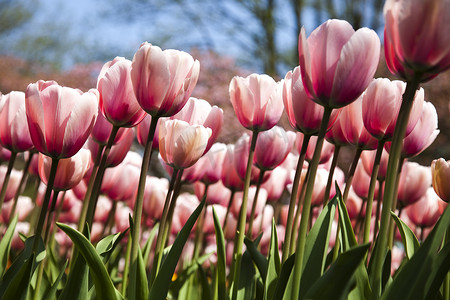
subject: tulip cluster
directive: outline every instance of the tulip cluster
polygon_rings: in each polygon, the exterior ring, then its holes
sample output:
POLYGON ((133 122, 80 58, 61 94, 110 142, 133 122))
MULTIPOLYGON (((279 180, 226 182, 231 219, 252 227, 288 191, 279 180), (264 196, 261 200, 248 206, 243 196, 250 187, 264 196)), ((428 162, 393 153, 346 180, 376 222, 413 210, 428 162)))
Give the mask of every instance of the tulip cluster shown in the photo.
POLYGON ((232 78, 229 87, 230 100, 238 120, 245 129, 236 143, 224 144, 217 142, 224 120, 223 110, 205 100, 191 97, 199 77, 200 63, 186 52, 162 49, 148 43, 142 44, 131 61, 120 56, 104 64, 95 87, 87 92, 59 85, 54 81, 40 81, 30 84, 25 92, 12 92, 0 98, 0 127, 1 161, 8 161, 8 166, 0 166, 0 229, 2 236, 0 245, 0 298, 73 299, 134 299, 199 298, 214 292, 218 299, 256 299, 261 292, 265 298, 322 299, 340 296, 372 299, 422 295, 421 299, 433 298, 442 291, 443 297, 450 295, 447 261, 450 256, 449 163, 443 159, 435 160, 430 167, 409 161, 428 147, 439 134, 436 109, 419 86, 450 66, 448 34, 434 25, 450 14, 448 1, 387 1, 385 5, 385 53, 389 69, 407 82, 374 77, 380 54, 380 40, 375 32, 367 28, 355 30, 344 20, 327 20, 307 37, 304 29, 299 33, 299 64, 278 82, 264 73, 232 78), (430 39, 418 25, 411 2, 421 7, 420 16, 433 19, 426 29, 434 33, 430 39), (340 149, 345 147, 355 152, 348 171, 339 162, 340 149), (293 130, 277 125, 284 111, 293 130), (24 160, 20 170, 14 169, 16 156, 24 160), (390 277, 386 285, 385 269, 392 260, 390 277), (166 176, 156 177, 156 170, 166 170, 166 176), (411 283, 417 291, 409 293, 411 283), (155 152, 159 159, 150 160, 155 152))

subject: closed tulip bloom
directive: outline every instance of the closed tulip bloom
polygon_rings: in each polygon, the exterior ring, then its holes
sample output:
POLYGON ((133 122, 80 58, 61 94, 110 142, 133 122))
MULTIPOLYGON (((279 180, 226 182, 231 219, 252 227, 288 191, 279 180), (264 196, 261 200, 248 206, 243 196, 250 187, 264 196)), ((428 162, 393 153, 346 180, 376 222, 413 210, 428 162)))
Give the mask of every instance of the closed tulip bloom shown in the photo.
MULTIPOLYGON (((234 151, 234 166, 236 170, 239 177, 244 181, 245 176, 246 172, 250 146, 250 136, 246 133, 245 133, 236 141, 234 151)), ((251 180, 250 178, 251 183, 256 183, 260 175, 260 169, 254 165, 252 165, 251 176, 251 180)), ((264 177, 267 179, 268 174, 264 177)))
POLYGON ((143 207, 144 211, 149 218, 156 219, 160 219, 162 215, 164 203, 169 186, 169 181, 165 178, 159 178, 152 176, 147 176, 146 180, 146 184, 144 194, 144 198, 143 207))
POLYGON ((328 142, 337 146, 342 146, 349 145, 344 133, 342 127, 340 120, 340 114, 336 121, 333 125, 330 130, 326 132, 325 138, 328 142))
MULTIPOLYGON (((97 118, 94 126, 91 132, 91 136, 95 142, 101 145, 105 146, 107 143, 112 130, 113 125, 104 117, 99 107, 97 118)), ((122 127, 118 131, 115 137, 113 144, 119 142, 122 138, 125 132, 131 129, 122 127)))
MULTIPOLYGON (((231 191, 223 185, 221 181, 209 185, 207 190, 206 203, 209 204, 217 204, 226 208, 230 199, 231 191)), ((196 182, 194 184, 194 191, 198 199, 201 200, 204 195, 205 187, 204 183, 196 182)))
MULTIPOLYGON (((263 211, 267 198, 267 192, 265 189, 261 188, 258 195, 255 213, 255 217, 257 217, 263 211)), ((235 194, 234 199, 232 205, 229 212, 233 213, 236 218, 238 218, 240 213, 242 204, 243 192, 239 192, 235 194)), ((253 186, 249 188, 249 200, 248 198, 249 204, 248 202, 249 207, 252 207, 256 190, 256 188, 257 187, 253 186)), ((247 212, 246 216, 247 220, 248 221, 251 215, 251 211, 250 208, 247 212)))
MULTIPOLYGON (((5 203, 13 199, 19 187, 19 185, 21 178, 21 174, 22 172, 12 168, 6 191, 6 193, 4 201, 5 203)), ((7 167, 5 166, 0 166, 0 186, 2 185, 5 178, 5 176, 7 172, 7 167)))
POLYGON ((290 174, 291 170, 288 170, 281 165, 280 165, 271 172, 269 177, 267 181, 260 186, 267 191, 268 195, 267 200, 271 202, 276 202, 280 199, 286 187, 289 182, 290 174))
POLYGON ((355 32, 351 25, 347 22, 342 20, 328 20, 313 31, 307 40, 305 31, 302 27, 299 39, 299 59, 305 91, 311 99, 324 106, 334 108, 342 107, 356 100, 366 88, 372 79, 378 65, 380 50, 380 40, 375 32, 367 28, 361 28, 355 32))
MULTIPOLYGON (((401 104, 402 102, 402 96, 405 90, 406 84, 401 81, 391 81, 385 78, 378 78, 373 80, 363 94, 362 101, 362 113, 365 128, 375 137, 379 140, 383 139, 388 140, 392 138, 401 104)), ((424 92, 421 87, 416 93, 405 134, 405 136, 409 135, 417 123, 420 117, 424 100, 424 92)))
POLYGON ((0 163, 2 162, 9 161, 11 156, 11 151, 5 148, 0 145, 0 163))
POLYGON ((362 96, 360 98, 347 106, 343 108, 339 118, 342 129, 345 136, 348 142, 359 149, 366 150, 372 150, 376 149, 378 144, 378 140, 371 135, 364 126, 362 112, 362 96))
MULTIPOLYGON (((361 159, 365 170, 368 174, 372 174, 373 170, 373 166, 376 154, 376 151, 363 151, 361 154, 361 159)), ((389 156, 388 152, 383 148, 380 162, 378 171, 377 176, 378 179, 385 179, 387 170, 387 167, 389 156)))
POLYGON ((94 90, 84 93, 79 90, 60 86, 55 81, 38 81, 37 83, 28 85, 26 93, 26 114, 31 137, 34 145, 38 151, 53 158, 67 158, 72 156, 79 151, 89 136, 95 123, 98 110, 98 91, 94 90))
MULTIPOLYGON (((324 141, 320 157, 319 164, 324 164, 328 162, 332 158, 334 151, 334 145, 325 140, 324 141)), ((317 136, 311 136, 307 149, 305 159, 309 162, 312 160, 317 141, 317 136)), ((301 137, 298 133, 297 136, 297 145, 299 150, 300 150, 302 142, 303 141, 298 139, 301 137)))
POLYGON ((446 161, 442 158, 437 159, 433 161, 431 165, 432 185, 436 193, 440 198, 446 202, 449 202, 450 198, 450 161, 446 161))
POLYGON ((290 152, 293 146, 296 136, 295 132, 287 132, 282 128, 278 126, 275 126, 269 130, 260 133, 257 140, 255 149, 254 162, 255 165, 262 170, 271 170, 278 166, 285 160, 287 156, 290 152))
POLYGON ((441 201, 438 196, 434 191, 433 187, 429 187, 423 196, 416 202, 410 206, 406 209, 406 213, 409 218, 416 226, 425 228, 433 226, 437 221, 441 215, 439 209, 439 202, 441 201))
MULTIPOLYGON (((314 135, 318 134, 324 111, 324 107, 311 100, 305 92, 302 80, 300 67, 296 67, 293 71, 289 71, 285 77, 283 87, 283 100, 285 109, 290 123, 293 128, 305 134, 314 135)), ((336 120, 340 111, 334 110, 328 124, 328 129, 332 126, 336 120)))
POLYGON ((159 146, 161 157, 166 163, 174 168, 183 169, 192 166, 203 154, 208 144, 208 140, 212 134, 212 130, 201 125, 189 125, 187 122, 179 120, 163 120, 160 125, 159 132, 159 146))
POLYGON ((221 130, 223 123, 223 110, 215 105, 211 107, 210 103, 205 100, 192 97, 187 101, 185 106, 175 115, 170 118, 173 119, 177 119, 185 121, 192 125, 198 124, 211 129, 212 130, 212 134, 208 142, 208 144, 204 152, 207 153, 217 138, 221 130))
POLYGON ((222 182, 228 189, 236 191, 239 190, 243 190, 244 186, 244 182, 240 177, 234 165, 235 145, 229 144, 227 147, 227 151, 224 158, 222 165, 221 180, 222 182))
POLYGON ((432 178, 430 168, 425 166, 420 165, 414 162, 408 162, 408 161, 403 164, 402 170, 400 176, 398 190, 398 200, 402 206, 406 206, 418 201, 426 192, 432 183, 432 178))
POLYGON ((165 117, 174 115, 183 107, 189 98, 197 82, 199 74, 200 64, 198 60, 194 60, 190 54, 181 51, 170 49, 164 51, 157 47, 145 42, 134 55, 131 72, 131 78, 134 90, 137 100, 141 106, 146 112, 154 117, 165 117))
POLYGON ((100 94, 100 104, 99 106, 106 119, 114 125, 120 127, 133 127, 143 120, 146 114, 137 101, 133 88, 133 85, 131 79, 131 66, 132 62, 122 57, 116 57, 115 59, 106 63, 103 67, 98 78, 97 88, 100 94))
POLYGON ((400 76, 406 80, 410 80, 417 76, 419 80, 423 82, 428 80, 450 67, 450 24, 447 19, 450 14, 450 6, 448 0, 389 0, 385 2, 384 11, 385 21, 384 44, 387 66, 392 73, 400 76))
POLYGON ((33 148, 33 144, 28 127, 25 106, 25 93, 21 92, 13 91, 8 94, 0 96, 1 98, 2 106, 0 114, 0 142, 3 147, 15 152, 23 152, 33 148))
MULTIPOLYGON (((65 159, 61 159, 58 164, 53 189, 57 190, 62 191, 70 189, 76 185, 82 180, 89 168, 91 163, 91 152, 87 149, 81 149, 77 154, 71 157, 65 159)), ((51 158, 42 154, 39 154, 39 174, 42 181, 47 184, 51 166, 52 162, 51 158)))
POLYGON ((185 170, 183 174, 187 171, 191 170, 195 175, 196 179, 206 184, 213 184, 219 181, 221 178, 223 163, 226 154, 227 148, 226 144, 219 143, 215 143, 207 153, 203 156, 191 167, 185 170))
MULTIPOLYGON (((151 121, 151 116, 147 114, 145 118, 135 127, 136 131, 136 136, 138 141, 141 145, 145 147, 148 137, 151 121)), ((152 147, 153 150, 158 150, 159 148, 159 125, 161 121, 161 119, 159 119, 156 126, 155 133, 153 138, 152 147)))
POLYGON ((236 76, 231 80, 229 89, 230 97, 232 105, 240 123, 246 128, 253 131, 263 131, 271 128, 278 123, 283 111, 282 88, 282 84, 274 82, 274 79, 267 75, 252 74, 245 78, 236 76))
MULTIPOLYGON (((134 138, 134 133, 132 129, 128 128, 123 128, 127 130, 124 131, 123 138, 117 143, 112 146, 106 161, 106 167, 112 167, 116 166, 121 163, 131 148, 134 138)), ((91 152, 93 162, 97 159, 100 161, 100 157, 97 157, 99 145, 92 139, 88 139, 87 147, 91 152)))
MULTIPOLYGON (((24 196, 19 196, 17 201, 17 209, 16 213, 18 216, 18 221, 20 222, 25 221, 28 216, 33 210, 35 206, 35 205, 30 197, 24 196)), ((1 208, 1 215, 3 222, 9 222, 12 217, 13 217, 11 214, 14 203, 14 201, 10 201, 5 203, 4 203, 1 208)))

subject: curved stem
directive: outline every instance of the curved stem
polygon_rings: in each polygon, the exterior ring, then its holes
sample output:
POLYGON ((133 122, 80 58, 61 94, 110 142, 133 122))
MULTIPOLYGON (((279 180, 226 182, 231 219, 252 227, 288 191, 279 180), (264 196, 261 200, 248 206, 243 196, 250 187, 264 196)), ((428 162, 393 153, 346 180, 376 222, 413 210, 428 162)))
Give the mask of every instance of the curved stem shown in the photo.
POLYGON ((244 240, 246 219, 247 214, 248 194, 250 185, 251 173, 254 155, 258 132, 254 131, 252 135, 251 144, 247 163, 247 167, 244 181, 244 185, 243 198, 237 227, 236 238, 237 236, 236 243, 234 246, 234 268, 232 267, 234 271, 232 283, 233 281, 233 285, 232 298, 234 300, 237 298, 237 293, 238 289, 242 256, 243 244, 244 240))
POLYGON ((86 220, 87 213, 89 204, 89 200, 91 196, 93 187, 94 185, 95 178, 97 173, 104 147, 104 145, 99 145, 99 146, 92 170, 87 187, 87 188, 82 205, 82 211, 81 209, 80 219, 78 223, 78 230, 79 232, 83 232, 86 220))
MULTIPOLYGON (((143 207, 143 201, 146 179, 150 161, 152 153, 152 145, 156 127, 159 117, 152 116, 148 135, 147 140, 145 147, 143 159, 136 198, 133 214, 133 220, 134 226, 132 234, 131 250, 130 265, 130 273, 133 279, 135 277, 138 269, 137 266, 137 261, 138 257, 141 220, 143 207)), ((132 299, 136 294, 136 288, 135 281, 131 283, 128 288, 128 296, 132 299)))
POLYGON ((7 171, 3 180, 3 182, 0 193, 0 209, 2 206, 6 196, 7 188, 9 182, 11 171, 12 171, 16 156, 17 156, 17 152, 11 151, 11 155, 10 159, 8 163, 7 171))
POLYGON ((52 158, 52 162, 47 187, 42 206, 40 212, 39 218, 35 232, 35 237, 33 243, 33 250, 36 254, 38 248, 40 237, 42 236, 42 232, 47 213, 49 203, 52 190, 54 183, 56 173, 59 160, 58 158, 52 158))
POLYGON ((324 208, 327 204, 329 200, 331 188, 335 169, 337 165, 337 162, 339 154, 341 147, 340 145, 335 145, 332 162, 330 168, 325 191, 324 196, 323 202, 323 206, 324 208))
POLYGON ((94 218, 95 211, 97 204, 98 198, 102 184, 103 176, 107 166, 107 159, 110 151, 113 144, 118 131, 120 127, 116 126, 113 126, 107 143, 103 152, 103 154, 96 174, 95 179, 89 201, 86 217, 86 222, 91 230, 94 218))
POLYGON ((15 194, 13 206, 11 210, 10 217, 7 223, 9 224, 10 221, 15 214, 16 209, 17 205, 18 199, 23 189, 28 176, 28 169, 30 165, 35 152, 29 151, 29 156, 25 163, 25 165, 23 169, 21 180, 19 184, 18 188, 15 194))
MULTIPOLYGON (((378 143, 377 149, 373 165, 371 177, 370 181, 369 186, 368 196, 366 204, 366 214, 364 220, 364 228, 363 243, 368 243, 370 238, 370 230, 373 202, 377 179, 381 159, 384 145, 385 144, 384 140, 380 140, 378 143)), ((379 193, 381 193, 381 186, 379 189, 379 193)))
POLYGON ((407 83, 397 121, 395 128, 388 162, 386 178, 383 201, 383 205, 380 222, 380 230, 378 237, 376 250, 373 254, 373 271, 371 272, 370 281, 372 285, 374 297, 378 298, 381 294, 381 290, 382 272, 386 248, 388 244, 388 239, 390 219, 390 212, 395 195, 395 184, 402 146, 410 113, 412 108, 416 91, 419 87, 419 81, 413 81, 407 83))
POLYGON ((292 231, 293 231, 292 227, 295 226, 292 222, 294 215, 295 207, 298 197, 298 192, 301 175, 305 158, 306 152, 309 142, 311 135, 305 135, 303 139, 302 146, 300 153, 299 158, 297 165, 293 183, 292 190, 290 197, 286 227, 284 241, 282 248, 282 263, 287 259, 290 253, 292 236, 292 231), (288 225, 292 223, 294 225, 288 225))
POLYGON ((300 222, 299 233, 297 239, 297 244, 293 274, 294 278, 291 299, 298 299, 300 291, 300 285, 302 273, 307 231, 309 220, 309 214, 316 175, 325 135, 332 110, 333 108, 325 107, 320 129, 319 132, 317 142, 312 161, 310 162, 311 168, 310 173, 307 179, 307 183, 304 202, 302 210, 302 214, 300 222))
POLYGON ((235 189, 231 190, 231 193, 230 198, 228 203, 226 212, 224 221, 223 228, 225 230, 227 224, 228 216, 230 212, 231 207, 233 202, 234 196, 236 191, 234 190, 235 189))
POLYGON ((265 172, 265 170, 260 170, 260 172, 258 180, 254 197, 252 205, 250 218, 249 221, 249 225, 247 231, 247 237, 251 239, 252 239, 253 221, 255 217, 255 215, 257 204, 259 193, 264 176, 265 172))

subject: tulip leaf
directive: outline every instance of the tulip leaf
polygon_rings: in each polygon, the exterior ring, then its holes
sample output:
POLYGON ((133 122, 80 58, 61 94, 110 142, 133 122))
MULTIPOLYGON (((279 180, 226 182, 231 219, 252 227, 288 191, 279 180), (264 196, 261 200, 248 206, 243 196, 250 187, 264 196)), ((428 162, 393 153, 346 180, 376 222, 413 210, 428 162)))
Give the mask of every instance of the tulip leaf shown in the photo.
POLYGON ((276 300, 280 300, 283 299, 284 294, 289 295, 291 295, 291 287, 288 287, 288 281, 291 277, 293 266, 294 268, 295 258, 295 254, 293 254, 284 262, 281 268, 280 274, 278 278, 274 294, 272 299, 276 300))
POLYGON ((264 286, 264 299, 272 299, 276 289, 277 282, 279 275, 281 267, 280 259, 279 254, 278 239, 277 234, 276 225, 274 220, 272 220, 272 228, 270 244, 269 249, 268 266, 267 273, 264 286))
POLYGON ((366 244, 354 247, 348 251, 340 254, 336 260, 324 274, 311 286, 306 295, 305 299, 324 299, 322 300, 331 299, 346 299, 349 292, 355 282, 355 272, 358 268, 363 260, 369 248, 369 244, 366 244))
POLYGON ((66 261, 60 273, 53 284, 47 292, 43 299, 56 299, 56 295, 58 287, 59 284, 62 278, 65 273, 65 270, 67 266, 68 262, 66 261))
POLYGON ((175 293, 181 290, 181 289, 193 274, 198 270, 199 266, 203 264, 210 257, 212 253, 208 253, 198 258, 190 264, 185 268, 184 268, 182 272, 178 274, 176 279, 171 285, 169 289, 175 293))
POLYGON ((253 260, 256 266, 257 267, 262 279, 265 281, 267 274, 268 263, 266 258, 258 251, 257 247, 261 239, 262 235, 261 233, 254 241, 252 241, 246 237, 244 238, 244 242, 246 246, 250 256, 253 260))
POLYGON ((446 209, 428 236, 419 248, 410 259, 402 267, 396 274, 391 284, 385 290, 382 296, 383 300, 392 299, 430 299, 428 295, 437 295, 438 290, 450 267, 450 244, 449 240, 439 252, 445 232, 450 224, 450 209, 446 209))
MULTIPOLYGON (((336 184, 336 195, 339 195, 338 200, 338 208, 339 216, 341 249, 345 252, 349 250, 357 245, 357 241, 353 229, 347 210, 339 189, 336 184)), ((370 299, 372 294, 369 277, 363 260, 355 272, 356 286, 350 293, 348 299, 370 299)))
POLYGON ((157 234, 159 227, 159 223, 156 223, 153 227, 145 244, 142 250, 144 262, 145 267, 146 266, 148 266, 150 254, 152 249, 153 242, 157 234))
POLYGON ((112 234, 107 236, 98 242, 96 246, 96 252, 103 258, 103 262, 106 263, 109 259, 112 253, 117 246, 126 234, 128 230, 128 229, 121 233, 112 234))
POLYGON ((15 228, 18 220, 18 216, 16 215, 13 219, 11 223, 9 224, 8 228, 4 234, 2 239, 0 242, 0 278, 2 277, 5 272, 7 265, 8 262, 11 245, 11 243, 15 228))
POLYGON ((310 287, 319 279, 323 272, 325 264, 327 253, 331 229, 335 213, 337 201, 342 198, 338 189, 336 195, 323 209, 310 231, 306 239, 305 248, 304 264, 303 265, 302 274, 307 274, 307 276, 302 276, 300 284, 300 299, 303 299, 310 287))
POLYGON ((256 272, 251 255, 248 251, 245 251, 242 257, 241 268, 238 285, 237 298, 239 300, 255 299, 256 291, 256 272))
POLYGON ((88 265, 93 279, 96 290, 97 299, 118 299, 122 298, 118 291, 116 290, 110 277, 102 261, 102 259, 97 253, 94 247, 84 235, 71 227, 65 224, 57 222, 57 226, 67 234, 79 251, 79 252, 83 257, 88 265))
POLYGON ((33 272, 34 258, 34 252, 21 266, 21 267, 9 284, 3 294, 1 300, 7 300, 26 299, 28 288, 30 284, 31 276, 33 272))
POLYGON ((217 263, 216 267, 217 279, 216 281, 218 293, 218 300, 226 300, 226 254, 224 234, 221 225, 220 221, 213 207, 213 213, 215 232, 216 237, 217 257, 217 263))
POLYGON ((205 203, 204 199, 191 215, 177 236, 174 242, 155 279, 150 290, 150 294, 149 299, 165 299, 167 296, 172 277, 174 273, 177 264, 182 252, 184 246, 189 236, 191 231, 201 212, 205 203))
POLYGON ((396 215, 391 210, 391 215, 396 223, 401 235, 403 244, 405 249, 406 256, 408 259, 412 259, 411 258, 415 252, 419 249, 420 245, 416 237, 411 229, 396 215))

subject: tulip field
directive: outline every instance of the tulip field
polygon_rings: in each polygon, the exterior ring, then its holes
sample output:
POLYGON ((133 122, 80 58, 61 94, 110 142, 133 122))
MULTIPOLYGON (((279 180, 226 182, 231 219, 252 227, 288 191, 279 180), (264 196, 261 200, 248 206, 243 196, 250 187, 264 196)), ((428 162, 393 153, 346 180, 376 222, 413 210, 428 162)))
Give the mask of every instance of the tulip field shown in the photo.
POLYGON ((383 44, 376 32, 368 28, 355 29, 345 20, 330 19, 307 35, 304 28, 299 34, 298 52, 299 64, 279 80, 263 73, 233 77, 229 85, 229 100, 243 132, 233 144, 218 143, 220 131, 228 126, 222 108, 191 96, 202 71, 201 62, 186 52, 161 48, 144 41, 131 60, 119 56, 103 64, 96 86, 87 91, 61 85, 51 79, 30 83, 25 90, 0 95, 0 299, 347 299, 450 299, 450 183, 450 161, 442 157, 425 166, 412 161, 434 142, 439 133, 437 110, 421 86, 450 68, 450 0, 387 0, 384 6, 385 27, 383 44), (398 79, 374 78, 384 50, 387 68, 398 79), (342 168, 343 148, 352 149, 349 169, 342 168), (290 126, 281 126, 280 119, 284 113, 290 126))

